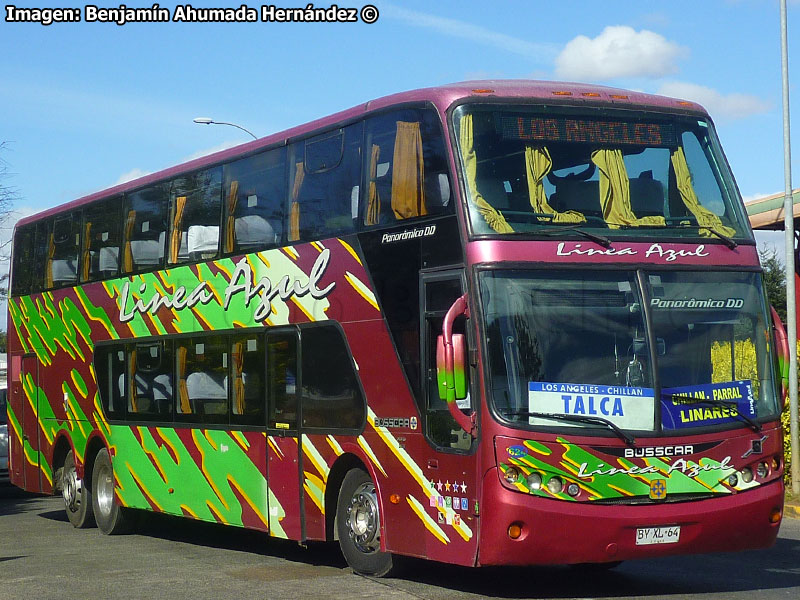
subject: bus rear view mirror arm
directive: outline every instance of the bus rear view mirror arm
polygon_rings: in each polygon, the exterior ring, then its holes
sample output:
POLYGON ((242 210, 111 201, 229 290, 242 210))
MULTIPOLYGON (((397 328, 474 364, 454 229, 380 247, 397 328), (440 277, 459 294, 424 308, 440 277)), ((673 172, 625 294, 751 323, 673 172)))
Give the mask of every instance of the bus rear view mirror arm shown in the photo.
POLYGON ((467 386, 466 339, 463 334, 453 334, 453 324, 456 318, 462 315, 469 318, 469 311, 466 293, 455 301, 445 316, 442 327, 442 335, 438 336, 436 357, 438 389, 440 398, 446 401, 448 409, 458 425, 465 431, 476 438, 476 415, 474 411, 468 415, 463 412, 456 401, 468 398, 467 386))

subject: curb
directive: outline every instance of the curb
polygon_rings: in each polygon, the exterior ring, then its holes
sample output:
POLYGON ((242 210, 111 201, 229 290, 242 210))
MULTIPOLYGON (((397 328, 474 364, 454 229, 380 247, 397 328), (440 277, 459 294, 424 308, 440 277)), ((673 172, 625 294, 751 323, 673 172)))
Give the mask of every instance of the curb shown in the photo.
POLYGON ((800 506, 793 504, 784 504, 784 517, 795 518, 800 518, 800 506))

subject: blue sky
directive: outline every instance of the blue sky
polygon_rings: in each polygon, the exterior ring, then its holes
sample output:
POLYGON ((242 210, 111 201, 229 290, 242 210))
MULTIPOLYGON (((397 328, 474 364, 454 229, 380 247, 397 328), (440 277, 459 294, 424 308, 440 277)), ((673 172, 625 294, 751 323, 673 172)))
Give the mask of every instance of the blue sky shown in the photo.
MULTIPOLYGON (((25 24, 0 22, 0 141, 8 142, 3 157, 14 176, 4 182, 18 190, 15 217, 36 212, 136 176, 161 169, 205 153, 247 141, 248 136, 234 128, 193 124, 196 115, 238 123, 261 136, 397 91, 476 78, 529 78, 584 81, 679 96, 701 102, 711 113, 745 199, 783 191, 783 164, 779 9, 777 0, 570 1, 566 2, 448 0, 436 2, 374 0, 381 13, 376 24, 168 23, 115 25, 100 23, 25 24)), ((790 75, 793 119, 794 188, 800 184, 800 0, 789 0, 790 75)), ((18 7, 68 6, 83 8, 84 4, 19 2, 18 7)), ((242 2, 194 2, 193 6, 239 6, 242 2)), ((366 3, 341 0, 338 5, 359 8, 366 3)), ((278 7, 305 7, 307 3, 289 3, 278 7)), ((128 6, 147 6, 151 3, 128 2, 128 6)))

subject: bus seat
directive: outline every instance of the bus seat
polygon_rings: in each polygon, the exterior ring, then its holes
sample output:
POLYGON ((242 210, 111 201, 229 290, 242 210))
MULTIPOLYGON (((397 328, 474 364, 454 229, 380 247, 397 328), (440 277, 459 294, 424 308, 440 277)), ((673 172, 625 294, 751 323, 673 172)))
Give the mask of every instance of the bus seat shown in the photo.
POLYGON ((650 177, 643 177, 641 174, 639 177, 630 179, 630 188, 631 208, 636 217, 655 216, 664 216, 664 193, 663 186, 661 182, 650 177))
POLYGON ((117 272, 119 264, 119 249, 116 247, 102 247, 98 253, 98 272, 102 274, 113 274, 117 272))
POLYGON ((498 210, 508 209, 510 206, 509 198, 504 186, 503 182, 496 177, 491 176, 489 177, 480 177, 476 179, 476 187, 479 194, 494 208, 498 210))
MULTIPOLYGON (((219 226, 213 225, 208 226, 198 225, 189 226, 188 233, 184 233, 185 239, 187 256, 200 258, 210 254, 214 256, 217 252, 219 244, 219 226)), ((182 237, 181 249, 183 251, 184 244, 184 240, 182 237)), ((181 250, 178 255, 182 256, 181 250)))
POLYGON ((164 250, 165 232, 160 232, 158 240, 132 240, 130 243, 131 247, 131 251, 135 265, 138 267, 157 266, 163 262, 164 250))
POLYGON ((195 412, 203 414, 221 414, 227 412, 227 395, 228 379, 227 375, 215 372, 199 371, 190 373, 186 380, 189 398, 193 405, 195 412))
POLYGON ((436 212, 436 210, 448 206, 450 199, 450 188, 448 176, 444 173, 440 173, 436 176, 429 179, 433 181, 433 185, 428 189, 426 189, 426 202, 428 209, 436 212))
POLYGON ((246 215, 235 219, 235 235, 238 246, 250 248, 255 247, 272 245, 278 243, 279 239, 270 223, 263 217, 259 215, 246 215))
POLYGON ((583 181, 566 179, 558 182, 555 193, 550 197, 549 202, 554 210, 561 212, 572 210, 590 216, 602 218, 602 209, 599 194, 599 181, 583 181))
MULTIPOLYGON (((146 371, 138 370, 135 375, 135 379, 137 391, 137 402, 146 399, 149 405, 148 412, 167 413, 171 412, 171 404, 173 396, 172 385, 170 377, 166 374, 155 375, 146 371)), ((140 404, 140 411, 142 411, 142 405, 140 404)))
POLYGON ((51 265, 52 279, 54 284, 58 284, 73 283, 77 281, 77 258, 69 258, 67 259, 53 259, 51 265))

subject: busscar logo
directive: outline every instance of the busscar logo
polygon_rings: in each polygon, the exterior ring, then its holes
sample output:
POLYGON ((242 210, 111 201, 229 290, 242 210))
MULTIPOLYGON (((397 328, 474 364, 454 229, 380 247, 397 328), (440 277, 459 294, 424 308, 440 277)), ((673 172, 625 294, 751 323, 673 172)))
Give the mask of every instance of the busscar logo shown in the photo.
POLYGON ((411 428, 411 420, 408 418, 375 418, 375 427, 392 428, 403 428, 407 429, 411 428))
POLYGON ((624 458, 668 457, 675 456, 690 455, 695 453, 693 445, 679 445, 677 446, 656 446, 633 448, 625 448, 624 453, 624 458))

